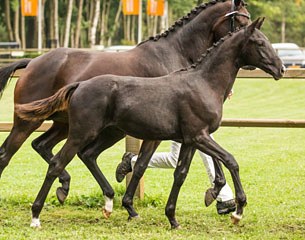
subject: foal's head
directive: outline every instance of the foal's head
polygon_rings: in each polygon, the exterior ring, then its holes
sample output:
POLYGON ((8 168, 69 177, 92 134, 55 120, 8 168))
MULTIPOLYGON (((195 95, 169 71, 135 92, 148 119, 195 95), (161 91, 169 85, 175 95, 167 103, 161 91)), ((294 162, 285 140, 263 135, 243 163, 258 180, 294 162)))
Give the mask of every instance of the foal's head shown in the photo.
POLYGON ((241 65, 248 65, 252 66, 257 67, 272 75, 274 79, 278 80, 282 77, 285 71, 285 68, 281 60, 273 48, 267 37, 259 30, 262 25, 264 21, 264 18, 260 19, 260 18, 244 29, 245 39, 242 49, 241 48, 242 60, 241 65))

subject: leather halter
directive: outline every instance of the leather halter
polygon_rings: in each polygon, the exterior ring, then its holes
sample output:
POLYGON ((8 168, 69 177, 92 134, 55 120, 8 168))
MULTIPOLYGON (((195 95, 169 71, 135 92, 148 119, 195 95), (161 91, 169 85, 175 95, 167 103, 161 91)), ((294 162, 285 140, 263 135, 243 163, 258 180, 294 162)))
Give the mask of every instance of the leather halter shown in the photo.
POLYGON ((232 0, 231 8, 231 12, 228 13, 224 16, 226 17, 230 17, 231 19, 230 24, 231 32, 234 32, 235 30, 235 17, 238 16, 247 17, 245 18, 250 19, 250 14, 239 13, 236 9, 235 2, 235 0, 232 0))

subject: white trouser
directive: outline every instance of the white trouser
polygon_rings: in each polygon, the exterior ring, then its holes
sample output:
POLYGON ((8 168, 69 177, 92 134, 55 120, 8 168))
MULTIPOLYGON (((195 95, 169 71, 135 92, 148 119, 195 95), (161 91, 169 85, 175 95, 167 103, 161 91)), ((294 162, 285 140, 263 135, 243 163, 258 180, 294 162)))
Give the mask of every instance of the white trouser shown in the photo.
MULTIPOLYGON (((172 141, 171 147, 171 151, 169 152, 162 152, 153 154, 153 155, 148 165, 149 168, 176 168, 176 167, 178 160, 181 144, 177 142, 172 141)), ((200 157, 201 157, 206 168, 207 173, 209 178, 212 185, 213 187, 215 177, 215 173, 214 164, 212 158, 209 156, 200 151, 199 150, 200 157)), ((227 201, 233 199, 233 193, 229 185, 226 182, 226 184, 221 190, 218 196, 217 197, 217 201, 227 201)), ((133 169, 135 163, 137 159, 137 155, 131 159, 131 164, 133 169)))

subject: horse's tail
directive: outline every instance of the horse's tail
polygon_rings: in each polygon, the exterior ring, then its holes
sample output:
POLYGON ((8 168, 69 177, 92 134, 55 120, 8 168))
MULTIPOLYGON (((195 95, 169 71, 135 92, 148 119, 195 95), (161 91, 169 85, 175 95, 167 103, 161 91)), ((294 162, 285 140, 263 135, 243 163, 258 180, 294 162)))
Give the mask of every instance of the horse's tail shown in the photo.
POLYGON ((4 89, 9 81, 9 80, 14 72, 19 69, 25 68, 29 63, 32 59, 23 59, 18 61, 17 61, 1 68, 0 69, 0 97, 1 97, 4 90, 4 89))
POLYGON ((64 87, 59 90, 53 95, 47 98, 39 100, 24 104, 15 104, 15 113, 22 119, 29 121, 45 120, 54 113, 59 111, 63 111, 67 110, 68 104, 73 93, 81 83, 77 82, 68 85, 64 87))

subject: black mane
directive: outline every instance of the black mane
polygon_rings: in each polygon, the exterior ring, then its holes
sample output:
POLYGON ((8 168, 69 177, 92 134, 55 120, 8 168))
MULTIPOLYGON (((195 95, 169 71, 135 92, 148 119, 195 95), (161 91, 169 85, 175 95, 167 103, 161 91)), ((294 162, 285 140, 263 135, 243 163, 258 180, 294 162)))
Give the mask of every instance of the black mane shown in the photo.
POLYGON ((187 67, 176 71, 177 72, 183 71, 187 71, 187 70, 195 68, 210 54, 214 51, 224 42, 231 37, 236 33, 245 29, 247 27, 242 27, 244 28, 237 29, 233 32, 229 32, 227 35, 221 38, 216 42, 209 48, 207 49, 205 53, 201 54, 201 57, 193 64, 187 67))
MULTIPOLYGON (((170 27, 162 33, 155 36, 152 36, 138 44, 138 46, 148 41, 158 41, 160 38, 168 36, 170 32, 174 32, 178 27, 181 27, 186 23, 190 22, 193 18, 197 16, 204 10, 211 6, 215 5, 215 4, 228 1, 229 0, 212 0, 207 3, 203 3, 198 6, 197 6, 190 11, 189 13, 178 20, 170 27)), ((244 2, 241 3, 244 4, 244 2)))

